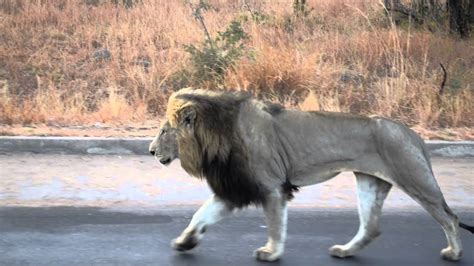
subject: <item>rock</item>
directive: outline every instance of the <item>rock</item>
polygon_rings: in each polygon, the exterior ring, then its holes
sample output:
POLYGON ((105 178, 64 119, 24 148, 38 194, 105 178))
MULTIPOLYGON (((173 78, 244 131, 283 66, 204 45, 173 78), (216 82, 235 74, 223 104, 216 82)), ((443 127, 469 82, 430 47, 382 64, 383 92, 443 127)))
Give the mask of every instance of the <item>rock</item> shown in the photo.
POLYGON ((93 55, 92 55, 95 60, 110 60, 111 56, 111 53, 105 48, 101 48, 94 51, 93 55))
POLYGON ((339 80, 339 82, 344 83, 353 83, 356 85, 361 85, 363 80, 363 76, 356 72, 351 70, 343 70, 341 73, 339 80))
POLYGON ((93 40, 92 39, 91 44, 95 49, 98 49, 102 47, 102 44, 99 42, 95 40, 93 40))
POLYGON ((134 62, 135 65, 142 66, 142 67, 147 68, 151 66, 152 64, 151 60, 147 58, 137 58, 134 62))

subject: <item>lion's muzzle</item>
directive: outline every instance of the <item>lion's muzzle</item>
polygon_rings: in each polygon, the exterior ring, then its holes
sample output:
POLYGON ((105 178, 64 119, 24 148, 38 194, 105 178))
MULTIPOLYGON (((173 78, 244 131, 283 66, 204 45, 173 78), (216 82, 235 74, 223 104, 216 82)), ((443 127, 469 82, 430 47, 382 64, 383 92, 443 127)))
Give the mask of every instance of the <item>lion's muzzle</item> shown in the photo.
POLYGON ((165 165, 165 166, 170 164, 172 160, 171 158, 167 157, 168 158, 162 157, 164 158, 160 158, 159 160, 161 164, 165 165))

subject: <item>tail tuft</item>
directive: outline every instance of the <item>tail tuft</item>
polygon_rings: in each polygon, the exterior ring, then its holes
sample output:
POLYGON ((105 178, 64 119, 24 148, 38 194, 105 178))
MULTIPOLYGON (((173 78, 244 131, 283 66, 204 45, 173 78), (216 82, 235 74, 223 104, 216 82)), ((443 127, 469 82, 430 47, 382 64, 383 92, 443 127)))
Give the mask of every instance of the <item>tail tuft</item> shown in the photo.
POLYGON ((459 226, 464 229, 468 231, 473 234, 474 234, 474 226, 470 226, 463 223, 459 222, 459 226))

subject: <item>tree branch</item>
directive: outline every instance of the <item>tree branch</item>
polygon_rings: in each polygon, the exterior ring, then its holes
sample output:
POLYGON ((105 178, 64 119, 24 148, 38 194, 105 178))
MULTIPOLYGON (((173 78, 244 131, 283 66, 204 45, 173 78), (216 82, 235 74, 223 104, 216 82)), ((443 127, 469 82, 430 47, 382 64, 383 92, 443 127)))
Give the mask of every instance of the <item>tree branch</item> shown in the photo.
POLYGON ((447 72, 445 68, 441 62, 440 65, 443 71, 443 78, 442 82, 440 86, 440 90, 438 92, 437 97, 438 105, 440 105, 442 100, 441 98, 445 91, 445 86, 447 79, 447 72))
POLYGON ((443 71, 443 79, 440 87, 439 94, 439 95, 443 95, 444 94, 444 90, 447 79, 447 72, 445 68, 441 62, 440 65, 443 71))

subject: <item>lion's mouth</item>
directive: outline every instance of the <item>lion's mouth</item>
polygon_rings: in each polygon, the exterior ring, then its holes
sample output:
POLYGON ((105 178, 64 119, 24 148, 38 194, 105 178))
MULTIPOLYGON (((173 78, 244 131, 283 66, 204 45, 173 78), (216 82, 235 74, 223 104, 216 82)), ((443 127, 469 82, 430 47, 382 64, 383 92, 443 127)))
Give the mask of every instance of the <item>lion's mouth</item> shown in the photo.
POLYGON ((167 157, 168 158, 164 157, 159 159, 160 163, 166 166, 170 164, 172 160, 171 158, 167 157))

